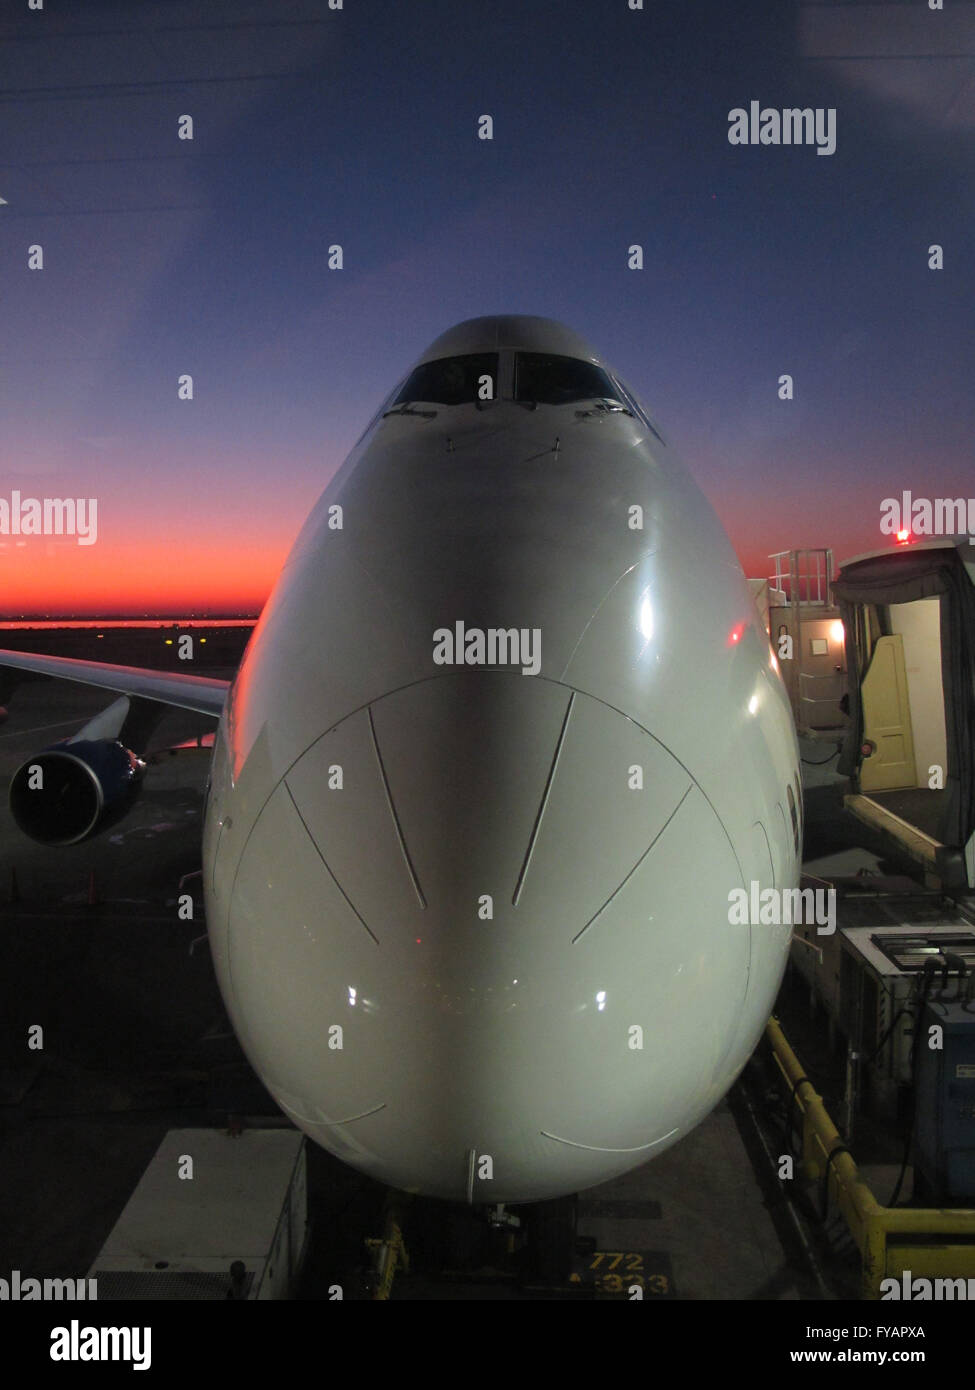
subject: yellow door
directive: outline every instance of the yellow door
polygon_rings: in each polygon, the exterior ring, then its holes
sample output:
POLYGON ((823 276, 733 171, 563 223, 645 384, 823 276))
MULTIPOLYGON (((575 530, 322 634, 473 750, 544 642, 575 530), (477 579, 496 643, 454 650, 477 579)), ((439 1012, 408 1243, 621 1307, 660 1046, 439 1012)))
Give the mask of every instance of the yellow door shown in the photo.
POLYGON ((876 643, 871 662, 861 687, 865 740, 875 745, 875 753, 863 759, 860 771, 861 791, 882 790, 915 787, 917 783, 909 701, 902 640, 900 635, 880 637, 876 643))

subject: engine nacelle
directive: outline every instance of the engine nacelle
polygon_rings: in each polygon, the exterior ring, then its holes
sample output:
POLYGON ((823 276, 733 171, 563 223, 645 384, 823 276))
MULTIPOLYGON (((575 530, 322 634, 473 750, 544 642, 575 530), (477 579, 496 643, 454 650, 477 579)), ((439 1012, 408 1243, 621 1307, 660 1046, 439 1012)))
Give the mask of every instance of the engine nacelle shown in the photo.
POLYGON ((63 741, 27 760, 12 777, 9 794, 10 809, 17 826, 32 839, 48 845, 68 845, 80 842, 124 816, 138 796, 146 764, 116 739, 63 741))

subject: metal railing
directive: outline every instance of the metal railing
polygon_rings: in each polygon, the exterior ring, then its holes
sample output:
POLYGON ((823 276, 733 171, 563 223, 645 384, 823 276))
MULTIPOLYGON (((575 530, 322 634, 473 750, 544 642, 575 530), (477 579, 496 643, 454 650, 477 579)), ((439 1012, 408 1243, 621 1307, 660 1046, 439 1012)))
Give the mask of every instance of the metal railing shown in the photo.
POLYGON ((939 1279, 970 1278, 975 1276, 975 1210, 964 1208, 890 1208, 880 1205, 860 1175, 858 1167, 774 1017, 765 1028, 776 1066, 789 1089, 791 1111, 798 1111, 802 1125, 802 1172, 806 1178, 823 1181, 826 1203, 832 1198, 844 1218, 861 1256, 861 1292, 864 1299, 880 1299, 882 1280, 893 1278, 900 1284, 906 1270, 915 1278, 939 1279))
POLYGON ((777 552, 768 557, 774 565, 774 571, 769 576, 769 585, 784 593, 791 604, 813 605, 827 607, 832 606, 833 557, 831 548, 809 548, 777 552))

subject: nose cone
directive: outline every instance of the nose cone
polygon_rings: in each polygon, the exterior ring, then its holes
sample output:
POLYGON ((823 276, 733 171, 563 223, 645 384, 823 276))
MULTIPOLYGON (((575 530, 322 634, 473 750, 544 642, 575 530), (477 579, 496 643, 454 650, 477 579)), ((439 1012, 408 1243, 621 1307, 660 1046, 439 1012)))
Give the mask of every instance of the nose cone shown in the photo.
POLYGON ((230 961, 236 1023, 254 1062, 281 1104, 318 1142, 387 1183, 443 1197, 479 1201, 531 1200, 585 1187, 652 1157, 708 1110, 730 1081, 728 1053, 748 975, 748 928, 728 924, 728 892, 742 881, 729 838, 691 775, 645 730, 607 705, 550 680, 498 671, 446 675, 409 686, 350 716, 308 748, 275 790, 250 837, 236 880, 231 910, 230 961))

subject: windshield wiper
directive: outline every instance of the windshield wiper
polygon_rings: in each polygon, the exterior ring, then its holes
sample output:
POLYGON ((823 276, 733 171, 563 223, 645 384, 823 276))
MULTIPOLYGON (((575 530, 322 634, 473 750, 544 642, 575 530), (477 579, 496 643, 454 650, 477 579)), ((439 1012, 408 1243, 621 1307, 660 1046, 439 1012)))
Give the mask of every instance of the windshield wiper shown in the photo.
POLYGON ((383 413, 382 419, 395 415, 408 415, 419 416, 425 418, 435 418, 438 412, 435 410, 430 410, 426 411, 413 408, 412 403, 408 402, 404 402, 397 406, 383 413))
POLYGON ((608 413, 623 413, 635 419, 634 413, 624 405, 613 398, 591 398, 594 403, 594 408, 577 410, 576 415, 582 417, 594 415, 597 411, 608 413))

